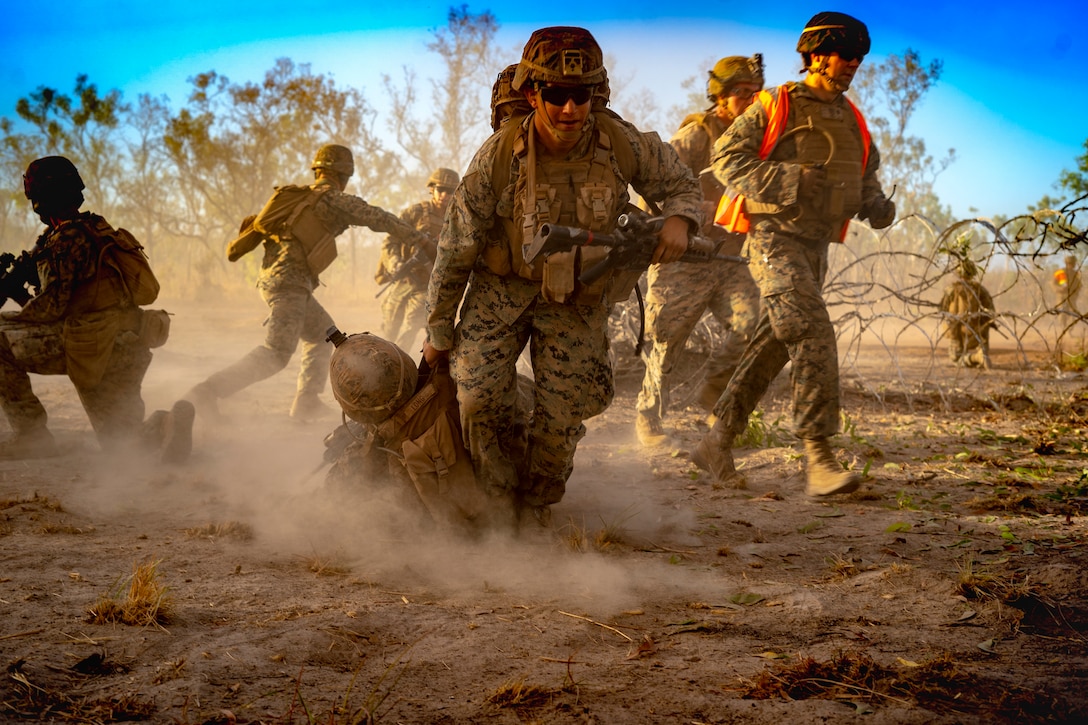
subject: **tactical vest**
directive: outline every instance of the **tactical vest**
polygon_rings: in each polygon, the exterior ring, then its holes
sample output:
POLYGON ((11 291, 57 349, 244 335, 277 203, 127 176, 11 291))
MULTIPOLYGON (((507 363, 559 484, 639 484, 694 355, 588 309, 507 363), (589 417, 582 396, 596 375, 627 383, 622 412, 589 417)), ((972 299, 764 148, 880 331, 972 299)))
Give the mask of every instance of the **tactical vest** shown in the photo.
POLYGON ((545 223, 576 227, 606 234, 614 229, 617 217, 625 210, 627 181, 613 170, 613 157, 622 174, 630 178, 635 174, 635 162, 630 143, 607 114, 595 112, 594 140, 585 156, 571 161, 538 158, 531 117, 527 125, 514 121, 503 126, 492 178, 496 193, 504 199, 509 191, 509 172, 502 173, 512 154, 518 170, 513 182, 512 207, 506 215, 501 201, 497 209, 505 242, 491 245, 485 250, 484 262, 492 272, 502 275, 511 273, 540 283, 545 300, 561 303, 597 304, 613 282, 611 273, 589 286, 579 284, 578 275, 608 255, 606 248, 580 248, 567 252, 553 254, 531 265, 525 264, 523 248, 529 246, 538 229, 545 223))
MULTIPOLYGON (((788 85, 778 87, 777 99, 767 90, 759 92, 759 101, 768 118, 759 152, 760 159, 771 158, 780 141, 787 136, 796 135, 797 156, 788 161, 806 164, 822 164, 828 173, 824 196, 800 206, 800 215, 811 214, 844 220, 838 242, 845 239, 850 219, 860 211, 862 181, 868 161, 871 138, 864 116, 849 98, 843 97, 853 113, 844 115, 840 106, 824 103, 805 97, 794 98, 793 125, 786 131, 791 112, 788 85)), ((777 204, 757 202, 739 194, 733 195, 727 192, 721 197, 715 222, 731 232, 746 233, 750 228, 749 214, 770 214, 782 212, 783 207, 777 204)))

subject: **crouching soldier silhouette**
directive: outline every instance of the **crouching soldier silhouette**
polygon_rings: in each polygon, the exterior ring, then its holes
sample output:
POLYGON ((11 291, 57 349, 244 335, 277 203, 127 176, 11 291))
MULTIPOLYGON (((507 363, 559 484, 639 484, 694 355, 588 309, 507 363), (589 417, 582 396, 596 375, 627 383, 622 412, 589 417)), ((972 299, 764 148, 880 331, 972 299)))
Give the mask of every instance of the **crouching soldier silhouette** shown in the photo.
POLYGON ((141 245, 126 230, 112 227, 102 216, 82 211, 84 183, 72 161, 60 155, 33 160, 24 174, 24 193, 46 227, 32 249, 17 257, 4 255, 0 267, 1 303, 11 299, 22 306, 21 310, 4 312, 0 321, 0 404, 14 434, 0 443, 0 459, 42 458, 60 454, 47 423, 48 415, 32 388, 29 373, 69 376, 103 450, 119 453, 128 442, 159 451, 164 462, 177 463, 189 458, 194 409, 190 402, 180 401, 169 411, 155 411, 145 424, 141 385, 152 358, 151 348, 165 344, 170 327, 166 311, 141 309, 156 299, 159 287, 141 245))

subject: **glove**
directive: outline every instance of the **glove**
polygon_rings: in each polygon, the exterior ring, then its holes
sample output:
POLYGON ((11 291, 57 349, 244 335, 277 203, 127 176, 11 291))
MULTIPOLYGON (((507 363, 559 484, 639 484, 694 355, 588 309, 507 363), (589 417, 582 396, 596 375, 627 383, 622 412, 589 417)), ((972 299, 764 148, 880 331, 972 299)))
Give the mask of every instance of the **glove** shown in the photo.
POLYGON ((826 170, 821 166, 803 166, 801 172, 798 190, 798 196, 800 200, 808 201, 822 197, 826 187, 827 177, 826 170))
POLYGON ((896 204, 891 200, 883 197, 879 197, 871 202, 868 206, 866 214, 873 229, 883 229, 889 226, 894 222, 896 214, 896 204))
POLYGON ((402 261, 397 261, 390 259, 392 260, 387 261, 386 265, 388 276, 393 277, 397 277, 403 269, 406 264, 402 261))

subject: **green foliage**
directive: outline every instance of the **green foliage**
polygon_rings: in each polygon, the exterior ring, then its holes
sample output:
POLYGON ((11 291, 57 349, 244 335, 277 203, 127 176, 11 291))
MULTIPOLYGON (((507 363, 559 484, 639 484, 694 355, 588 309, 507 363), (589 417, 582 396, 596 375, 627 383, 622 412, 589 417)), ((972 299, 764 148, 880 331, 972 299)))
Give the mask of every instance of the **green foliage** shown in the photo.
POLYGON ((887 193, 894 187, 898 219, 914 213, 923 215, 941 228, 951 221, 951 209, 941 204, 934 190, 934 183, 937 177, 956 160, 955 150, 950 148, 943 157, 936 158, 930 153, 923 139, 908 134, 909 124, 927 94, 938 83, 943 71, 943 62, 939 59, 924 63, 917 51, 908 48, 901 56, 890 53, 881 63, 862 63, 850 91, 865 114, 881 159, 880 176, 887 193))
POLYGON ((757 448, 780 447, 789 445, 789 434, 781 428, 782 416, 777 417, 772 423, 766 422, 763 409, 756 409, 749 417, 748 424, 743 434, 735 438, 734 445, 738 447, 752 447, 757 448))

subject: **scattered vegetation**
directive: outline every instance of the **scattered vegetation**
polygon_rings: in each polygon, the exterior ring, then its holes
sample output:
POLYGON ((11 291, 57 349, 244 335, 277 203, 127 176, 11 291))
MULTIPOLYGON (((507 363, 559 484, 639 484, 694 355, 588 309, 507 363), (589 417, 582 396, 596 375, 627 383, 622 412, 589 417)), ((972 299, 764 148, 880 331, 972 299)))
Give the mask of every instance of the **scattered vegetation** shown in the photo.
POLYGON ((189 538, 203 538, 212 539, 225 538, 243 541, 248 541, 254 538, 253 528, 248 524, 232 521, 207 524, 203 526, 185 529, 184 533, 189 538))
POLYGON ((171 600, 167 587, 161 583, 157 567, 160 562, 156 561, 135 564, 132 575, 126 579, 119 580, 109 594, 102 596, 89 611, 88 621, 95 624, 110 623, 119 623, 136 626, 163 625, 169 621, 171 613, 171 600))

